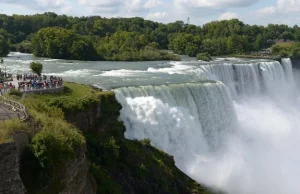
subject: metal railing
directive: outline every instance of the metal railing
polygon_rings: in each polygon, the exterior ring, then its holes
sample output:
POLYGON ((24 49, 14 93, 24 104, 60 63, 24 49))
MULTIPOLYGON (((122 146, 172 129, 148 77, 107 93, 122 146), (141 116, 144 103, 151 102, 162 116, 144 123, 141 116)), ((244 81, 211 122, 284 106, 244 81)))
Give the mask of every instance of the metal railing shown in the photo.
POLYGON ((6 105, 23 113, 24 115, 23 117, 19 118, 21 121, 25 121, 28 117, 28 114, 25 106, 15 101, 8 99, 1 94, 0 95, 0 101, 1 101, 6 105))
POLYGON ((56 86, 52 86, 36 88, 24 88, 16 89, 22 93, 50 93, 61 92, 63 90, 64 86, 63 84, 56 86))
MULTIPOLYGON (((43 87, 45 86, 38 88, 31 87, 25 88, 26 87, 22 88, 13 88, 16 90, 22 93, 22 94, 25 93, 55 93, 60 92, 62 91, 64 87, 64 83, 60 83, 62 84, 55 86, 51 86, 43 87)), ((4 94, 9 93, 12 88, 3 88, 0 90, 2 94, 4 94)))

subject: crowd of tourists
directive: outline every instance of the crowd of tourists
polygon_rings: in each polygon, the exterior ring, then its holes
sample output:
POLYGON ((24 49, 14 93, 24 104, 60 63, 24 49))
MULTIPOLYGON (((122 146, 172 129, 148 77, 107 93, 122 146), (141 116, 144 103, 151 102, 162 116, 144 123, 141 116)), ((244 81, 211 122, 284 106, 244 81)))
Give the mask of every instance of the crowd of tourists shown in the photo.
POLYGON ((40 76, 39 76, 35 74, 18 74, 13 78, 17 80, 17 82, 11 82, 9 81, 0 83, 0 91, 5 93, 9 91, 11 89, 16 89, 20 91, 24 91, 41 90, 48 89, 57 88, 63 85, 63 80, 61 77, 51 76, 47 77, 46 75, 40 76))

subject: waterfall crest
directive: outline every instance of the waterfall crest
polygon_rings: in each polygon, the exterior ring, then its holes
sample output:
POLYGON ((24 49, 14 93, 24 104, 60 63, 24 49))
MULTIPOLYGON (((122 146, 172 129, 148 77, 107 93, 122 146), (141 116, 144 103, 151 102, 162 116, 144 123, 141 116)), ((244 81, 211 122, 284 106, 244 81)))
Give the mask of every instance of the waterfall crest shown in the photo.
POLYGON ((263 61, 259 62, 237 63, 226 63, 220 64, 202 65, 198 68, 190 70, 188 73, 197 76, 201 79, 212 80, 216 80, 220 81, 225 84, 233 99, 237 99, 244 96, 255 95, 259 95, 263 93, 272 95, 271 94, 274 89, 275 84, 277 89, 286 83, 291 84, 293 83, 293 77, 291 59, 282 59, 282 64, 277 61, 263 61))

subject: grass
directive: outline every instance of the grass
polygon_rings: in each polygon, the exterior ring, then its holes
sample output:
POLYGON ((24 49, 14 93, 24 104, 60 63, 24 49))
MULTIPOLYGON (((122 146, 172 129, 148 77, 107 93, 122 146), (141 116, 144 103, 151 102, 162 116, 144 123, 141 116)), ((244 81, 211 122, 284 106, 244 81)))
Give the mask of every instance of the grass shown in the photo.
POLYGON ((18 119, 14 119, 10 120, 0 121, 0 144, 10 142, 12 140, 10 136, 13 133, 19 131, 23 131, 27 132, 29 131, 26 123, 24 123, 18 119))
POLYGON ((73 97, 81 98, 87 95, 90 95, 95 93, 95 90, 92 88, 88 86, 75 83, 65 82, 65 87, 66 87, 72 90, 71 94, 69 94, 73 97))
POLYGON ((278 42, 274 45, 277 45, 285 47, 290 47, 294 45, 296 43, 294 42, 278 42))

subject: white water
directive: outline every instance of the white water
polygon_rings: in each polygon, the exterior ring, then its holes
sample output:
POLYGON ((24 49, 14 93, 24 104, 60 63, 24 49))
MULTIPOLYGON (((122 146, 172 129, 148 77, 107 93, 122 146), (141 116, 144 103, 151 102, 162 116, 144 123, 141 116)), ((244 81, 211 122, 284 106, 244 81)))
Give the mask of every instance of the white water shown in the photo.
POLYGON ((300 125, 299 96, 293 83, 290 59, 283 59, 282 64, 275 62, 265 62, 250 64, 235 64, 233 69, 231 64, 202 66, 187 73, 204 75, 208 78, 223 81, 227 88, 220 82, 212 83, 196 83, 120 88, 115 90, 118 101, 122 104, 121 117, 125 124, 126 128, 125 136, 130 139, 150 139, 153 146, 157 147, 174 156, 176 164, 182 171, 202 184, 234 194, 277 194, 286 193, 290 194, 299 193, 298 181, 300 177, 300 157, 298 149, 300 145, 300 125), (236 101, 231 100, 231 95, 236 101))

